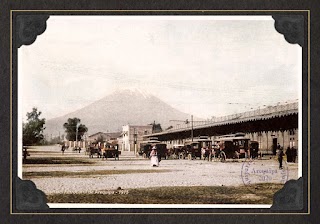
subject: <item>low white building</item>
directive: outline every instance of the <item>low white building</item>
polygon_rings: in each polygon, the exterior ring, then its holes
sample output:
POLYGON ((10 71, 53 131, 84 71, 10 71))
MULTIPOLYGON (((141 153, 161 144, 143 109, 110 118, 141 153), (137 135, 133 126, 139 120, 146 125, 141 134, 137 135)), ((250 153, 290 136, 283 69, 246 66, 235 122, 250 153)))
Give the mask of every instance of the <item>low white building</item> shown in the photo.
POLYGON ((121 146, 119 143, 120 150, 125 151, 131 151, 136 153, 139 149, 140 144, 143 140, 143 135, 144 135, 152 134, 152 125, 143 125, 145 126, 137 125, 126 125, 122 127, 122 131, 121 146))
POLYGON ((109 133, 99 132, 94 134, 93 134, 89 136, 88 137, 86 140, 91 143, 99 141, 99 140, 104 141, 117 140, 118 138, 121 134, 121 132, 113 132, 109 133))

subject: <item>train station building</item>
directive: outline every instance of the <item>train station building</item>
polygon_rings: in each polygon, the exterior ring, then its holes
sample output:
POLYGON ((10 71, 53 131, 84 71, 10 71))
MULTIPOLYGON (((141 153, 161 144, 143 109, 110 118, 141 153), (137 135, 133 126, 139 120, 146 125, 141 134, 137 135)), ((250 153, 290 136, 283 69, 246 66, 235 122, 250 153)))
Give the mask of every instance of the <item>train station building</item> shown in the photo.
POLYGON ((299 107, 298 102, 286 103, 246 112, 220 117, 216 117, 210 120, 199 123, 182 123, 168 130, 158 133, 144 135, 144 138, 157 137, 159 141, 161 141, 167 144, 167 148, 171 148, 177 144, 183 144, 187 141, 191 140, 192 137, 207 136, 213 140, 219 136, 224 135, 241 132, 251 140, 258 141, 259 143, 259 150, 264 154, 275 154, 278 143, 286 150, 289 147, 294 147, 299 150, 298 148, 299 138, 299 128, 298 130, 299 119, 298 115, 299 107))

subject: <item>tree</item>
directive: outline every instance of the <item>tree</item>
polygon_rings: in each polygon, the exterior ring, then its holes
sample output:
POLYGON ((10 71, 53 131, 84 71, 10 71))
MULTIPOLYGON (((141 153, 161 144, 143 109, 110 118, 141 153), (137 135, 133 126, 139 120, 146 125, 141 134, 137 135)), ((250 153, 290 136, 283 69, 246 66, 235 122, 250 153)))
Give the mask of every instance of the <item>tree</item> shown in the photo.
POLYGON ((83 135, 88 131, 88 128, 84 125, 80 123, 82 121, 78 118, 69 118, 67 122, 66 123, 65 122, 63 126, 65 129, 66 135, 66 139, 68 139, 70 141, 76 141, 76 131, 78 134, 77 139, 78 140, 82 140, 83 135), (78 132, 77 131, 78 128, 78 132))
POLYGON ((45 128, 44 126, 45 122, 45 118, 40 119, 41 111, 38 112, 37 108, 33 108, 31 113, 30 111, 26 114, 27 118, 27 123, 23 123, 23 145, 32 145, 39 144, 44 138, 43 131, 45 128))
POLYGON ((162 132, 162 128, 160 123, 157 123, 156 125, 155 121, 151 124, 149 125, 152 125, 152 133, 157 133, 162 132))

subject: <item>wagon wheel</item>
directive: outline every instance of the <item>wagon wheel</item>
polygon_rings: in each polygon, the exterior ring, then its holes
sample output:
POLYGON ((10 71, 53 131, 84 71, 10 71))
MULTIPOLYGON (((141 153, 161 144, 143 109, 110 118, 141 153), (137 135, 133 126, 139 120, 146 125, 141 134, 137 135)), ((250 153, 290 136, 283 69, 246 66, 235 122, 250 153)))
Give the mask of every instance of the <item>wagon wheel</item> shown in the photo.
POLYGON ((212 158, 213 154, 211 153, 209 153, 209 156, 208 161, 212 161, 212 158))
POLYGON ((215 152, 214 155, 214 161, 219 161, 219 156, 218 152, 215 152))
POLYGON ((188 154, 188 160, 192 160, 192 154, 188 154))
POLYGON ((215 161, 216 159, 215 153, 212 153, 211 156, 211 161, 215 161))
POLYGON ((221 162, 225 162, 226 160, 226 156, 225 152, 221 151, 220 154, 220 160, 221 162))
POLYGON ((239 159, 240 158, 240 154, 236 151, 235 150, 234 157, 235 159, 239 159))
POLYGON ((147 158, 146 153, 143 153, 143 158, 147 158))
POLYGON ((240 155, 236 150, 233 155, 233 159, 232 157, 233 161, 233 162, 237 162, 239 160, 240 156, 240 155))

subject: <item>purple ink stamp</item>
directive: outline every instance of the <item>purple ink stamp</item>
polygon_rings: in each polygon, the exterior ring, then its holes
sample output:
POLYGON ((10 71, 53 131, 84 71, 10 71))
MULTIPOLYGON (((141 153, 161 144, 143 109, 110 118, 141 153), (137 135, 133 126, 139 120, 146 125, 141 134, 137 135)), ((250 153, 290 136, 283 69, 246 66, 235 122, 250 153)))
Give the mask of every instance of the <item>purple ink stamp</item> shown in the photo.
POLYGON ((271 159, 273 160, 245 160, 243 163, 241 173, 241 177, 244 184, 245 185, 258 184, 267 183, 271 183, 284 184, 288 179, 289 178, 288 167, 285 161, 283 161, 283 163, 282 168, 279 168, 279 164, 278 161, 271 159))

